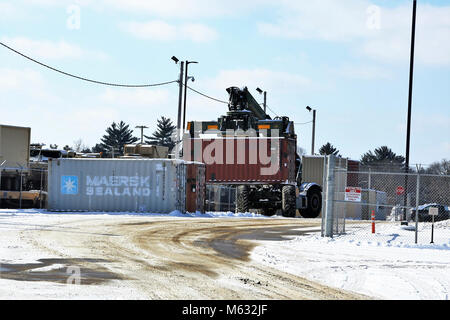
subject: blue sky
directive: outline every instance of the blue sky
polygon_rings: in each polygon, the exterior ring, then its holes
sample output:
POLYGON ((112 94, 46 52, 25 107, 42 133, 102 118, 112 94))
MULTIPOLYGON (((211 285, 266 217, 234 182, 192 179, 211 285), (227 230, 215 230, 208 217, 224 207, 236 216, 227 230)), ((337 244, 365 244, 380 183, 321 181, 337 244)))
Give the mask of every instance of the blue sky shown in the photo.
MULTIPOLYGON (((404 155, 405 150, 408 89, 410 28, 412 1, 325 0, 321 1, 284 0, 280 1, 256 0, 237 1, 175 0, 158 1, 118 0, 30 0, 0 1, 0 41, 48 64, 75 74, 103 81, 127 83, 150 83, 177 80, 179 69, 170 59, 174 54, 181 60, 195 60, 200 64, 190 65, 189 73, 196 81, 189 86, 214 97, 227 100, 225 88, 229 86, 248 86, 257 99, 262 99, 255 90, 257 86, 268 92, 268 105, 279 115, 286 115, 298 123, 309 122, 313 116, 304 109, 308 105, 317 109, 316 150, 328 141, 338 148, 343 156, 358 160, 363 153, 383 145, 388 145, 398 154, 404 155)), ((89 147, 98 143, 106 128, 114 121, 122 120, 133 126, 148 125, 147 135, 154 131, 157 118, 163 115, 176 121, 178 94, 177 84, 147 89, 124 89, 100 86, 65 77, 34 64, 0 47, 0 123, 32 127, 32 141, 63 146, 80 139, 89 147)), ((416 55, 411 140, 411 163, 427 164, 450 157, 450 6, 447 1, 418 0, 416 55)), ((188 92, 188 120, 214 120, 226 112, 226 105, 209 100, 192 92, 188 92)), ((298 145, 311 152, 311 124, 297 125, 298 145)))

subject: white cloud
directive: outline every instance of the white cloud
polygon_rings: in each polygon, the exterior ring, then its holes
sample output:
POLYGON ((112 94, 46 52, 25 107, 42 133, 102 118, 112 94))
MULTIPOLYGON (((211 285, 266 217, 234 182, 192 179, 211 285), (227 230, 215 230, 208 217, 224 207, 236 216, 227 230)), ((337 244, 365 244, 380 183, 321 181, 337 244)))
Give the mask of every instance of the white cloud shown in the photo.
MULTIPOLYGON (((318 39, 327 41, 351 43, 357 51, 376 60, 390 62, 409 61, 409 56, 412 10, 410 5, 404 5, 391 8, 379 7, 379 24, 377 28, 369 27, 372 11, 367 9, 375 7, 367 0, 352 0, 338 1, 330 0, 303 2, 291 0, 283 0, 278 13, 278 19, 274 22, 260 22, 258 26, 259 32, 263 35, 297 39, 318 39)), ((428 65, 450 65, 450 18, 450 6, 434 6, 425 4, 418 6, 417 14, 416 55, 417 61, 428 65)))
POLYGON ((7 45, 25 54, 37 59, 80 59, 89 58, 101 60, 107 59, 108 57, 105 53, 83 49, 77 45, 66 42, 62 40, 57 42, 46 40, 35 40, 24 37, 16 37, 12 38, 4 37, 0 40, 7 45))
POLYGON ((233 86, 241 87, 246 86, 253 90, 257 87, 265 88, 263 90, 275 92, 273 91, 284 92, 294 90, 299 91, 311 85, 311 80, 303 76, 286 72, 274 71, 266 69, 241 69, 239 70, 223 70, 219 72, 217 76, 212 82, 215 87, 223 90, 228 87, 233 86))
POLYGON ((135 89, 129 90, 115 89, 107 88, 99 97, 101 101, 110 105, 132 108, 138 107, 157 108, 167 104, 169 100, 169 91, 166 89, 135 89))
MULTIPOLYGON (((382 61, 394 62, 401 61, 409 61, 411 34, 411 9, 408 5, 400 7, 381 10, 382 20, 381 27, 379 31, 365 38, 363 44, 359 47, 359 51, 372 58, 382 61)), ((416 40, 416 52, 415 57, 418 62, 430 65, 450 65, 450 44, 448 40, 450 36, 450 7, 436 7, 428 5, 419 5, 417 13, 416 40)))
POLYGON ((170 18, 197 19, 200 18, 212 18, 228 16, 234 17, 245 14, 250 10, 267 3, 271 3, 271 0, 229 0, 227 1, 219 0, 127 0, 34 0, 27 0, 26 4, 32 4, 42 6, 57 6, 62 7, 74 4, 79 5, 81 8, 88 7, 102 11, 106 9, 109 10, 123 11, 155 17, 170 18))
POLYGON ((347 64, 340 67, 336 68, 336 72, 339 74, 349 78, 365 80, 382 79, 388 79, 392 77, 392 73, 390 70, 383 68, 379 66, 363 64, 359 64, 351 65, 347 64))
POLYGON ((367 6, 365 1, 353 0, 336 1, 334 0, 309 1, 281 0, 279 8, 277 21, 272 23, 262 22, 258 24, 259 31, 266 35, 300 39, 319 39, 333 41, 347 41, 352 38, 362 36, 366 31, 365 24, 366 15, 365 11, 367 6))
POLYGON ((229 9, 224 4, 218 1, 200 0, 167 0, 163 1, 157 0, 149 0, 145 1, 135 0, 113 0, 107 2, 111 6, 123 10, 131 11, 149 14, 154 16, 167 17, 186 17, 193 18, 215 16, 219 15, 226 10, 228 13, 229 9))
POLYGON ((0 90, 4 90, 19 89, 22 87, 33 87, 42 85, 43 79, 39 73, 35 71, 25 69, 23 70, 7 68, 0 68, 0 90))
POLYGON ((175 39, 177 35, 177 28, 163 21, 159 20, 153 20, 155 21, 142 22, 132 22, 126 23, 122 25, 122 29, 128 32, 134 36, 138 38, 144 39, 166 41, 171 41, 175 39))
POLYGON ((29 97, 33 102, 40 101, 43 103, 54 103, 60 100, 48 89, 48 85, 41 73, 33 70, 27 69, 0 68, 0 92, 2 92, 2 106, 9 108, 14 108, 14 103, 7 105, 7 101, 5 98, 7 94, 14 94, 23 97, 29 97))
POLYGON ((3 20, 8 19, 17 14, 18 14, 18 11, 15 6, 14 6, 10 3, 4 2, 0 2, 0 19, 3 20))
POLYGON ((122 29, 134 36, 143 39, 163 41, 171 41, 179 39, 187 39, 196 42, 208 42, 217 39, 217 33, 214 29, 202 24, 188 24, 172 25, 160 20, 151 20, 153 21, 141 22, 130 22, 122 24, 122 29))
POLYGON ((191 40, 195 42, 209 42, 217 39, 219 37, 218 36, 217 32, 213 29, 202 24, 185 24, 180 27, 182 35, 186 38, 191 40))

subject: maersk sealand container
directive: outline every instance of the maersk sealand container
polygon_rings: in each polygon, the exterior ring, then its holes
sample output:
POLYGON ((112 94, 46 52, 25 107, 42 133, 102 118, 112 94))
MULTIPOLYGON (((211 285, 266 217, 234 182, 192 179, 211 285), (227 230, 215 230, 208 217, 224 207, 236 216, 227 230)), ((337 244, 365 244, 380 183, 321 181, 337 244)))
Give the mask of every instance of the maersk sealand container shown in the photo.
POLYGON ((203 211, 204 195, 204 164, 170 159, 57 159, 49 161, 48 210, 53 211, 123 212, 144 212, 167 213, 177 210, 183 212, 203 211))

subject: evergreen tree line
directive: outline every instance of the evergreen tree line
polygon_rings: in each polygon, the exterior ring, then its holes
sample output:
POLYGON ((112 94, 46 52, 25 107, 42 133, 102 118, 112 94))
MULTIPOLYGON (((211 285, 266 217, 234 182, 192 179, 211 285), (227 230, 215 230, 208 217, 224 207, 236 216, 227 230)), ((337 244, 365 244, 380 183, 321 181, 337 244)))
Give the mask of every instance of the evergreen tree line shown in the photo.
MULTIPOLYGON (((82 153, 101 153, 103 157, 113 157, 122 156, 124 153, 124 145, 137 143, 141 141, 141 139, 133 135, 133 129, 123 121, 118 122, 113 122, 105 131, 105 133, 97 144, 91 148, 87 147, 82 141, 81 139, 75 141, 72 147, 66 145, 63 149, 67 151, 71 150, 82 153)), ((143 135, 144 143, 148 144, 168 147, 170 152, 175 146, 173 135, 175 132, 176 128, 171 119, 163 116, 159 119, 157 119, 157 125, 155 130, 152 135, 143 135)), ((50 148, 57 149, 58 145, 50 145, 50 148)))
MULTIPOLYGON (((105 133, 98 143, 94 147, 90 148, 83 144, 81 139, 74 141, 74 145, 72 148, 66 145, 63 150, 72 150, 84 153, 102 153, 103 157, 121 156, 124 152, 124 145, 140 142, 140 138, 133 136, 133 130, 130 126, 121 120, 119 123, 114 122, 107 128, 105 133)), ((381 146, 363 154, 359 160, 361 169, 369 169, 379 171, 405 171, 405 158, 395 153, 387 146, 381 146)), ((174 135, 176 128, 171 119, 162 116, 157 121, 156 129, 151 136, 144 135, 144 143, 168 147, 170 152, 175 146, 174 135)), ((450 175, 450 160, 445 159, 435 162, 425 168, 420 168, 419 171, 423 173, 450 175)), ((338 149, 329 142, 319 148, 320 155, 334 155, 338 157, 342 157, 338 149)), ((417 169, 410 167, 408 171, 412 172, 417 169)), ((58 145, 50 145, 51 148, 56 149, 58 145)), ((301 153, 306 153, 306 150, 300 148, 301 153)))
MULTIPOLYGON (((405 157, 398 155, 387 146, 380 146, 372 151, 370 150, 363 154, 359 160, 361 169, 370 169, 375 171, 400 172, 405 171, 406 167, 406 161, 405 157)), ((421 173, 429 174, 450 175, 450 160, 444 159, 443 160, 434 162, 425 168, 419 168, 409 167, 409 172, 419 171, 421 173)), ((320 155, 334 155, 338 157, 342 157, 340 154, 338 149, 329 142, 328 142, 319 149, 320 155)))

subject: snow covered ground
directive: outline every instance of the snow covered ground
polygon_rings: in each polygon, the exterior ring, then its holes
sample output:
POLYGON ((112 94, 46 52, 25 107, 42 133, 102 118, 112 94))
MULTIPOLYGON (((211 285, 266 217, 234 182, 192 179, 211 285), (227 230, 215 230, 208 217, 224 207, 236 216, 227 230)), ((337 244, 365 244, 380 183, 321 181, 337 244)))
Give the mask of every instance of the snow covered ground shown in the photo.
MULTIPOLYGON (((267 265, 331 286, 371 296, 377 299, 402 300, 448 300, 450 296, 450 220, 435 223, 434 244, 421 244, 411 243, 414 231, 397 223, 393 224, 376 224, 376 233, 372 235, 370 223, 359 225, 355 228, 347 226, 346 234, 330 238, 323 238, 316 232, 279 243, 267 243, 254 249, 251 258, 267 265)), ((420 239, 424 240, 425 235, 430 238, 431 230, 431 223, 419 225, 420 239)))
MULTIPOLYGON (((280 241, 260 241, 260 245, 255 247, 250 255, 252 259, 261 263, 326 285, 359 293, 379 299, 427 299, 448 300, 450 295, 450 221, 442 221, 435 224, 434 244, 429 243, 431 223, 420 223, 420 241, 417 245, 410 241, 414 232, 410 227, 404 228, 397 222, 376 224, 376 234, 371 234, 370 223, 347 222, 346 234, 330 238, 322 238, 316 228, 311 228, 311 233, 280 241)), ((106 219, 123 219, 125 215, 134 216, 143 216, 130 213, 73 213, 67 214, 46 212, 45 210, 21 210, 1 209, 0 214, 0 228, 5 231, 18 230, 25 228, 46 228, 52 225, 52 218, 63 219, 79 219, 86 215, 104 215, 106 219)), ((1 233, 0 238, 0 263, 6 259, 11 262, 19 250, 21 256, 29 246, 21 237, 12 238, 1 233)), ((254 213, 238 214, 230 213, 184 214, 174 212, 170 214, 144 214, 155 218, 169 217, 176 219, 193 217, 210 219, 223 218, 245 218, 288 219, 280 217, 267 218, 254 213)), ((27 260, 42 257, 36 252, 29 252, 27 260)), ((128 295, 132 300, 134 295, 128 295)))

